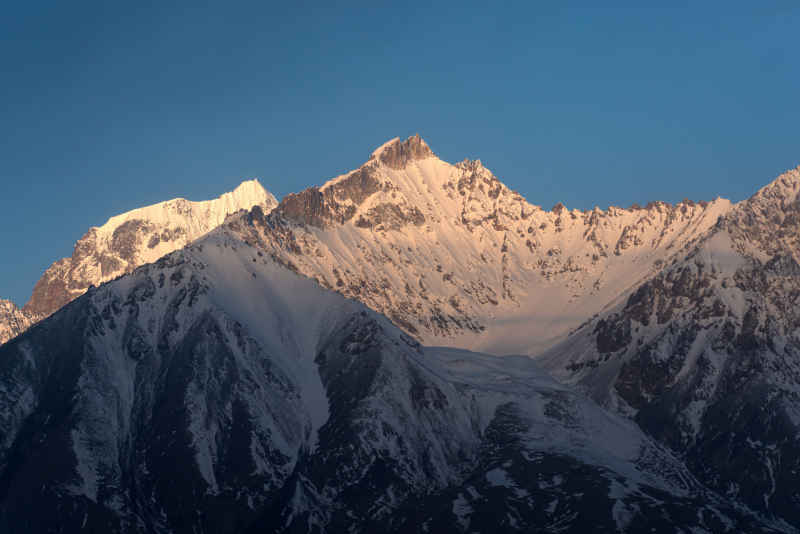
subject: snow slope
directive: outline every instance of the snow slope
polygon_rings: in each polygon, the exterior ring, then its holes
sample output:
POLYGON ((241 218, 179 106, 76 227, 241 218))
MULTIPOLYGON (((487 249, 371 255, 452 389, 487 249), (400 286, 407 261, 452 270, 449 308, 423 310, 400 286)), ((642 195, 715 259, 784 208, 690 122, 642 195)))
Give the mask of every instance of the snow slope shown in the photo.
POLYGON ((570 331, 623 296, 705 233, 732 205, 722 198, 709 203, 651 204, 643 208, 578 211, 558 205, 549 212, 527 202, 520 194, 510 190, 479 162, 466 160, 455 165, 439 160, 421 138, 415 136, 403 141, 395 138, 378 148, 364 165, 319 187, 285 197, 270 217, 241 230, 243 238, 259 243, 285 264, 329 288, 368 304, 424 343, 482 350, 497 354, 535 354, 552 345, 570 331))
POLYGON ((774 525, 708 491, 692 477, 681 462, 623 418, 610 414, 571 389, 553 381, 526 357, 502 359, 461 350, 423 348, 384 317, 281 266, 261 248, 241 241, 233 228, 222 227, 196 242, 82 296, 0 348, 0 529, 4 532, 219 532, 467 532, 493 521, 508 532, 581 531, 601 525, 610 530, 643 524, 661 531, 719 532, 727 524, 731 531, 772 532, 774 525))

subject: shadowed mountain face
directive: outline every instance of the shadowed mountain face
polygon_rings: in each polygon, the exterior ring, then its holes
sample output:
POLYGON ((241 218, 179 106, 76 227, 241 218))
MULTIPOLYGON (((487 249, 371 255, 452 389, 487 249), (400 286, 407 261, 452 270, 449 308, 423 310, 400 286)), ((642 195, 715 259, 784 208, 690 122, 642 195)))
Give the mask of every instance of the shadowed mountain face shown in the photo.
POLYGON ((703 487, 675 457, 641 433, 633 423, 609 413, 542 373, 529 358, 502 359, 454 349, 424 349, 383 317, 279 266, 262 251, 241 241, 225 228, 186 248, 86 294, 0 348, 0 529, 4 532, 342 532, 469 532, 494 524, 505 532, 581 532, 599 526, 637 531, 643 524, 662 532, 683 530, 770 532, 776 527, 703 487))
POLYGON ((8 301, 0 301, 0 344, 24 331, 31 324, 51 314, 87 290, 131 271, 136 267, 156 260, 166 254, 182 247, 223 223, 226 217, 242 209, 248 210, 256 205, 267 212, 277 205, 277 200, 254 179, 243 183, 233 191, 209 201, 194 202, 183 199, 176 199, 137 209, 111 218, 103 226, 91 228, 75 245, 72 256, 54 262, 35 285, 30 299, 21 310, 8 301))
POLYGON ((800 495, 798 491, 800 415, 800 316, 796 304, 800 294, 800 267, 798 257, 800 169, 788 172, 728 213, 699 243, 678 260, 638 288, 628 299, 611 311, 596 318, 561 345, 554 348, 540 360, 559 377, 585 389, 598 400, 632 417, 643 429, 678 452, 702 481, 768 515, 772 514, 796 525, 800 524, 800 495))

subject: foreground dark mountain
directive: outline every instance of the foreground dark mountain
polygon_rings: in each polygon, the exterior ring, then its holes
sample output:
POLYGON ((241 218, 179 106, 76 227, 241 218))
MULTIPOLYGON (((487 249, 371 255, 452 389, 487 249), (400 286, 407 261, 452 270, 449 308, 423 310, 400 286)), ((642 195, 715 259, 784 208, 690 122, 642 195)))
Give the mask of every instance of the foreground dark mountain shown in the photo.
POLYGON ((800 232, 800 169, 788 172, 727 214, 694 249, 643 285, 615 309, 589 322, 566 342, 550 351, 541 361, 560 378, 579 385, 598 400, 632 417, 645 431, 674 449, 701 480, 728 496, 745 502, 752 508, 800 526, 800 308, 800 265, 798 259, 800 232))
POLYGON ((681 462, 627 420, 611 414, 546 376, 527 358, 504 359, 451 349, 424 349, 381 316, 279 266, 258 249, 235 238, 245 226, 260 223, 241 216, 237 230, 221 229, 199 242, 86 294, 0 348, 0 531, 8 533, 71 532, 474 532, 584 532, 591 530, 641 532, 769 532, 790 529, 784 524, 766 521, 698 483, 681 462))

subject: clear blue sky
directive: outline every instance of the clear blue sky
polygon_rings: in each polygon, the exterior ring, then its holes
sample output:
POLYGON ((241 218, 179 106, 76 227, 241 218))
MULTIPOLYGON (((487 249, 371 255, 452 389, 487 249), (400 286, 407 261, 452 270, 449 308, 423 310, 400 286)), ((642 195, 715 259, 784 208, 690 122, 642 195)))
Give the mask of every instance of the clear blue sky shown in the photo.
POLYGON ((197 4, 197 2, 6 2, 0 20, 0 199, 0 295, 24 304, 37 278, 53 260, 71 254, 73 243, 90 227, 121 211, 179 196, 196 200, 212 198, 254 175, 279 198, 359 165, 384 140, 419 132, 445 161, 479 158, 506 183, 546 208, 559 201, 582 209, 660 200, 744 198, 782 171, 800 163, 800 49, 797 38, 800 14, 794 3, 668 2, 670 7, 650 8, 635 2, 603 7, 555 2, 418 4, 373 2, 332 7, 329 3, 272 2, 197 4))

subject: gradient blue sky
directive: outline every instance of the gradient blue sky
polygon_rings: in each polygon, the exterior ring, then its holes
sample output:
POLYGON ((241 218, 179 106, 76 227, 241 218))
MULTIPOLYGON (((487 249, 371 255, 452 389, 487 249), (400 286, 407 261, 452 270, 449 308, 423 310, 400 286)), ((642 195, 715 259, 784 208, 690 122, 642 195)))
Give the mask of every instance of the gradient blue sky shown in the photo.
POLYGON ((796 3, 674 2, 663 8, 643 7, 641 1, 597 7, 598 2, 438 3, 349 4, 274 2, 237 3, 83 2, 7 2, 0 20, 0 199, 0 296, 25 303, 37 278, 52 261, 71 253, 74 242, 90 227, 128 209, 180 196, 195 200, 212 198, 254 175, 279 198, 360 165, 385 139, 419 132, 443 160, 481 158, 505 183, 546 208, 559 201, 582 209, 660 200, 745 198, 781 172, 800 163, 800 57, 797 38, 800 16, 796 3))

